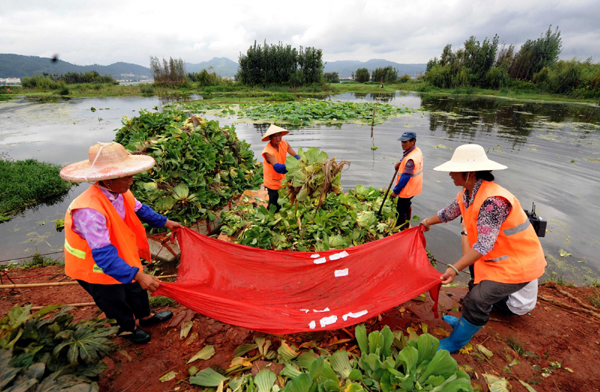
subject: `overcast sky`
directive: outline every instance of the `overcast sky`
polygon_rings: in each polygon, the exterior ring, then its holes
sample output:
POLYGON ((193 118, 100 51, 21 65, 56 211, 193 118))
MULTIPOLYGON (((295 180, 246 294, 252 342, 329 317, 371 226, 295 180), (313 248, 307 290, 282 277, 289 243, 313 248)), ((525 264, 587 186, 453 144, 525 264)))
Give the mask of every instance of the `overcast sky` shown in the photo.
POLYGON ((472 34, 480 41, 498 34, 501 44, 513 44, 518 48, 528 39, 537 39, 550 25, 559 27, 563 44, 562 59, 577 58, 582 61, 592 56, 594 62, 600 62, 600 0, 555 0, 451 1, 320 0, 278 1, 247 0, 188 1, 70 0, 0 0, 0 53, 8 53, 48 57, 58 54, 61 60, 80 65, 100 64, 107 65, 120 61, 149 66, 149 56, 181 58, 188 63, 197 63, 217 57, 226 57, 237 62, 240 52, 245 52, 254 41, 272 43, 282 42, 294 46, 315 47, 323 50, 325 61, 384 59, 401 63, 425 63, 433 57, 439 57, 445 44, 451 44, 456 51, 472 34))

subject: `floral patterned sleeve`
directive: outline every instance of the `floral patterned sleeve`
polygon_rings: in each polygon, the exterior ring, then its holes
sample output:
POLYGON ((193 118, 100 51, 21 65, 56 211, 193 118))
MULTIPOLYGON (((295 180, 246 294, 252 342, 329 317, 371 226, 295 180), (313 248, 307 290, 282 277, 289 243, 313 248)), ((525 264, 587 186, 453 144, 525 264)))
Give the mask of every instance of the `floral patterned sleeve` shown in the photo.
POLYGON ((460 209, 458 203, 455 199, 452 203, 437 213, 438 218, 443 222, 446 223, 453 220, 459 216, 461 215, 460 209))
POLYGON ((484 201, 480 209, 479 216, 477 222, 478 237, 477 242, 473 245, 473 249, 484 255, 490 252, 494 247, 502 224, 506 219, 512 208, 507 199, 497 196, 488 198, 484 201))

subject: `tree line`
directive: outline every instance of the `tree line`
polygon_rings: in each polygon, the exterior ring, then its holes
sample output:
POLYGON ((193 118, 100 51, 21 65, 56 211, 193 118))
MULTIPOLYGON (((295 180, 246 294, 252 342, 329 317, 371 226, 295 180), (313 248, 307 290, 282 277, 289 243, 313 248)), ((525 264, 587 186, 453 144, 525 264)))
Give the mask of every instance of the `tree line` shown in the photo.
POLYGON ((499 38, 496 34, 491 40, 486 37, 481 43, 473 36, 465 41, 463 47, 453 52, 450 44, 443 49, 439 59, 436 57, 428 62, 425 77, 426 82, 440 88, 476 87, 498 89, 513 87, 524 89, 533 89, 543 92, 564 94, 586 98, 600 97, 600 87, 598 83, 600 75, 600 64, 592 64, 591 59, 580 61, 574 59, 569 61, 559 60, 559 56, 562 50, 562 41, 558 27, 553 31, 552 26, 536 40, 529 39, 517 51, 513 45, 499 47, 499 38))
POLYGON ((82 84, 86 83, 103 84, 119 84, 111 75, 100 75, 96 70, 82 73, 69 72, 65 74, 55 74, 51 75, 44 73, 41 75, 35 75, 31 77, 26 77, 22 78, 21 83, 22 87, 29 88, 45 88, 54 89, 63 88, 67 84, 82 84))

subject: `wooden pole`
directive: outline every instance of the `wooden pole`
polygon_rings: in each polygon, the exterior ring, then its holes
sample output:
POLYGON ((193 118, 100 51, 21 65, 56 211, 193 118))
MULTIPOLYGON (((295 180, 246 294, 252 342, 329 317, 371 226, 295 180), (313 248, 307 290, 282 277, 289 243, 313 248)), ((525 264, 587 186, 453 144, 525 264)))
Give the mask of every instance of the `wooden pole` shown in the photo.
MULTIPOLYGON (((75 281, 69 281, 67 282, 62 282, 42 283, 20 284, 14 284, 0 285, 0 289, 26 288, 43 287, 58 286, 75 285, 79 283, 75 281)), ((177 275, 166 275, 162 276, 156 276, 163 279, 177 277, 177 275)))
MULTIPOLYGON (((79 307, 92 306, 96 306, 95 302, 89 302, 87 303, 83 303, 67 304, 63 306, 79 307)), ((46 306, 35 306, 31 308, 32 311, 37 310, 39 310, 45 307, 46 306)))

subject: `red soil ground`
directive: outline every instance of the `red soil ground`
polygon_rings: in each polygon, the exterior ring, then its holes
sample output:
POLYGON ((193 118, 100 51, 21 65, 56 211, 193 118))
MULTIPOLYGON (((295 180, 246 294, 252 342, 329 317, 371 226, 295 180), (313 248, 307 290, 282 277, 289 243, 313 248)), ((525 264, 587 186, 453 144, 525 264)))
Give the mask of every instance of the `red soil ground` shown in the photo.
MULTIPOLYGON (((491 320, 472 340, 473 351, 452 355, 460 365, 465 365, 476 390, 489 391, 483 374, 492 374, 507 379, 514 391, 527 391, 518 380, 528 383, 537 391, 600 391, 600 371, 597 366, 600 348, 600 309, 596 312, 591 305, 593 298, 600 298, 600 287, 555 287, 552 283, 540 287, 538 306, 529 315, 509 318, 493 313, 491 320), (479 344, 494 353, 490 358, 477 349, 479 344), (514 358, 519 362, 510 366, 514 358), (516 342, 509 346, 508 341, 516 342)), ((187 382, 188 368, 194 365, 201 369, 210 366, 228 368, 238 345, 253 342, 253 336, 261 334, 242 328, 226 324, 195 313, 182 306, 169 307, 175 314, 176 319, 181 312, 193 319, 194 325, 187 339, 181 341, 179 326, 169 327, 168 323, 147 328, 152 334, 152 341, 146 345, 133 345, 119 338, 115 339, 120 348, 105 359, 109 369, 100 376, 99 384, 102 391, 172 391, 201 390, 187 382), (216 353, 211 359, 186 365, 189 359, 207 344, 214 345, 216 353), (162 383, 158 378, 174 370, 178 376, 173 380, 162 383)), ((430 298, 422 296, 399 306, 368 322, 368 330, 380 330, 386 324, 393 330, 405 331, 410 327, 421 333, 424 325, 428 332, 439 338, 446 337, 451 329, 449 325, 433 317, 430 298)), ((64 286, 9 289, 0 289, 0 314, 4 314, 15 305, 31 304, 41 306, 57 303, 71 304, 93 301, 79 285, 64 286)), ((280 336, 269 336, 276 349, 281 338, 296 346, 313 341, 331 352, 341 348, 358 353, 352 329, 317 333, 280 336)), ((25 270, 11 270, 6 272, 15 283, 36 283, 69 281, 61 267, 45 267, 25 270)), ((467 292, 465 287, 442 288, 439 310, 459 316, 460 300, 467 292)), ((99 311, 95 306, 82 306, 72 310, 76 320, 100 316, 99 311)), ((11 283, 3 276, 3 284, 11 283)))

